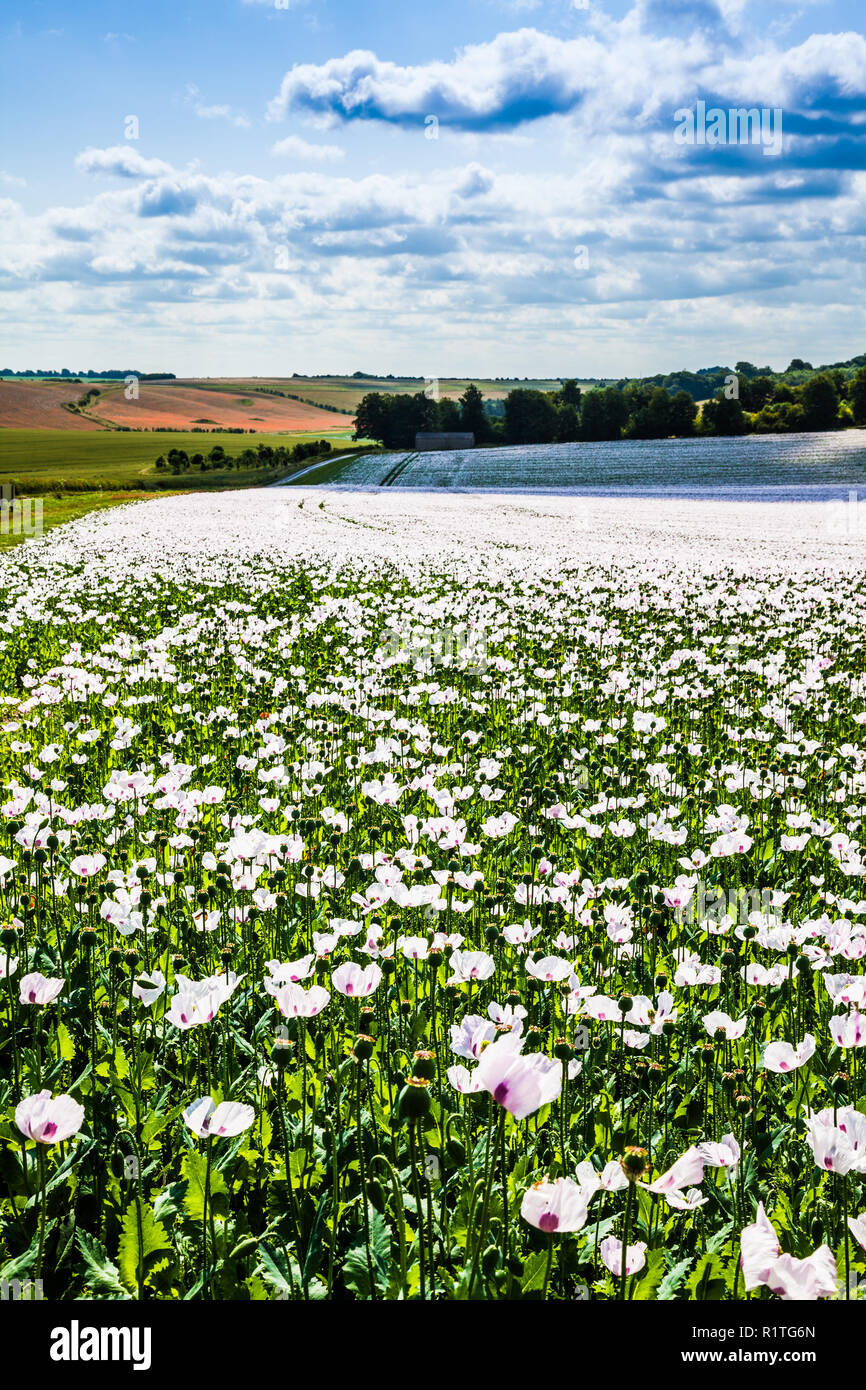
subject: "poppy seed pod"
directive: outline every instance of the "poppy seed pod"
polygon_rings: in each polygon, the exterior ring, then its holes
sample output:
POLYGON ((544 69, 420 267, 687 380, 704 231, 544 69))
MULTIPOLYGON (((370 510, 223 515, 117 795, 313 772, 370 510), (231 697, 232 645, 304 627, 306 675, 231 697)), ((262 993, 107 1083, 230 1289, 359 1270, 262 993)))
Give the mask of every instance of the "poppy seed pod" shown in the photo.
POLYGON ((288 1066, 292 1061, 294 1045, 288 1038, 275 1038, 270 1054, 270 1060, 275 1067, 281 1070, 288 1066))
POLYGON ((356 1059, 360 1061, 367 1061, 373 1054, 375 1047, 375 1041, 372 1036, 364 1034, 357 1034, 353 1047, 353 1054, 356 1059))
POLYGON ((431 1051, 422 1050, 414 1052, 413 1063, 413 1074, 414 1078, 430 1081, 436 1077, 436 1061, 435 1054, 431 1051))
POLYGON ((397 1114, 400 1120, 419 1120, 424 1118, 430 1113, 431 1103, 429 1092, 429 1082, 425 1079, 409 1077, 406 1082, 398 1097, 396 1106, 397 1114))

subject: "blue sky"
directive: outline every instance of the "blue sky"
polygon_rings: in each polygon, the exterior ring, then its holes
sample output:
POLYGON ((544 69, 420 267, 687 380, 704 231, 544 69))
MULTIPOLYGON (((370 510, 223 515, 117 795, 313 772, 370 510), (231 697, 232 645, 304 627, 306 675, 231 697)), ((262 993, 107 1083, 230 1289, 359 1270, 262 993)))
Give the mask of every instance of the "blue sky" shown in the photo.
POLYGON ((0 154, 0 305, 4 367, 126 367, 214 375, 368 370, 423 375, 619 375, 750 360, 782 366, 795 354, 832 362, 866 350, 866 49, 859 3, 741 0, 405 0, 288 0, 149 1, 147 5, 32 3, 0 10, 4 144, 0 154), (675 138, 676 114, 703 101, 710 108, 782 111, 777 154, 758 143, 683 143, 675 138))

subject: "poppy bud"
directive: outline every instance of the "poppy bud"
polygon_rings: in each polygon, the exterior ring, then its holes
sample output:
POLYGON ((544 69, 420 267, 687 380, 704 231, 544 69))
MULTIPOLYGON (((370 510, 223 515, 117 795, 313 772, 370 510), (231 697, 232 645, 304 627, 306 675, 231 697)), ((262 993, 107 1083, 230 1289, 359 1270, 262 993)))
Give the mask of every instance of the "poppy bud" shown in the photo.
POLYGON ((618 1007, 623 1014, 626 1014, 632 1010, 634 1001, 632 997, 626 994, 624 994, 618 998, 617 1003, 618 1007))
POLYGON ((647 1150, 634 1146, 628 1146, 619 1162, 623 1172, 630 1182, 634 1182, 642 1176, 647 1168, 647 1150))

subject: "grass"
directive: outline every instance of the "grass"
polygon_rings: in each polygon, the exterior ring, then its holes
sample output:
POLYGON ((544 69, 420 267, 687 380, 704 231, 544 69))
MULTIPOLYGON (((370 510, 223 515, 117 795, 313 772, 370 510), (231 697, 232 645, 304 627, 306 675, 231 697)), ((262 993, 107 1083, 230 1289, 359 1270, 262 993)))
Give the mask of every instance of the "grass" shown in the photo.
MULTIPOLYGON (((340 431, 254 434, 219 431, 203 432, 87 432, 59 430, 0 430, 0 482, 14 482, 22 494, 27 489, 44 492, 86 486, 114 490, 141 486, 172 487, 172 475, 158 473, 154 466, 156 458, 174 448, 207 454, 214 445, 221 444, 233 456, 250 447, 255 448, 261 443, 281 447, 326 437, 339 450, 352 443, 352 431, 347 428, 340 431)), ((261 470, 248 474, 228 472, 183 475, 183 490, 232 485, 254 484, 263 481, 261 470)))
MULTIPOLYGON (((51 495, 37 499, 42 505, 42 532, 46 533, 63 524, 76 520, 92 511, 108 509, 129 501, 144 500, 147 495, 137 491, 119 491, 115 492, 82 492, 56 497, 51 495)), ((0 553, 33 538, 27 535, 10 534, 0 527, 0 553)), ((32 529, 33 511, 26 514, 28 529, 32 529)), ((176 495, 163 493, 159 495, 176 495)))

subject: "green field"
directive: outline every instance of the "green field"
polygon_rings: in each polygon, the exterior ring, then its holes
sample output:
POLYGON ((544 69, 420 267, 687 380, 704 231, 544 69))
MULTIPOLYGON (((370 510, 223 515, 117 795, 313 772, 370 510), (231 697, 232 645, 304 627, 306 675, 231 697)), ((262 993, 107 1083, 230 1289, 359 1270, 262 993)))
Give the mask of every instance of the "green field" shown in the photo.
MULTIPOLYGON (((214 445, 221 444, 229 455, 238 456, 244 449, 262 444, 278 447, 324 438, 341 451, 352 444, 352 430, 347 428, 321 433, 238 434, 229 432, 90 432, 55 430, 0 430, 0 482, 15 483, 20 490, 79 489, 84 486, 107 489, 177 487, 179 480, 170 474, 157 472, 154 466, 156 458, 174 448, 207 454, 214 445)), ((202 487, 254 485, 265 480, 261 469, 248 474, 227 470, 223 472, 187 473, 182 476, 183 490, 202 487)))
MULTIPOLYGON (((211 383, 197 379, 182 383, 222 390, 253 391, 270 388, 326 408, 354 411, 364 395, 373 392, 396 394, 414 394, 425 389, 425 378, 386 378, 319 377, 313 378, 280 378, 226 379, 211 383)), ((547 391, 557 390, 560 385, 559 379, 507 380, 438 378, 440 397, 458 399, 472 380, 484 397, 490 399, 503 399, 515 386, 547 391)))

